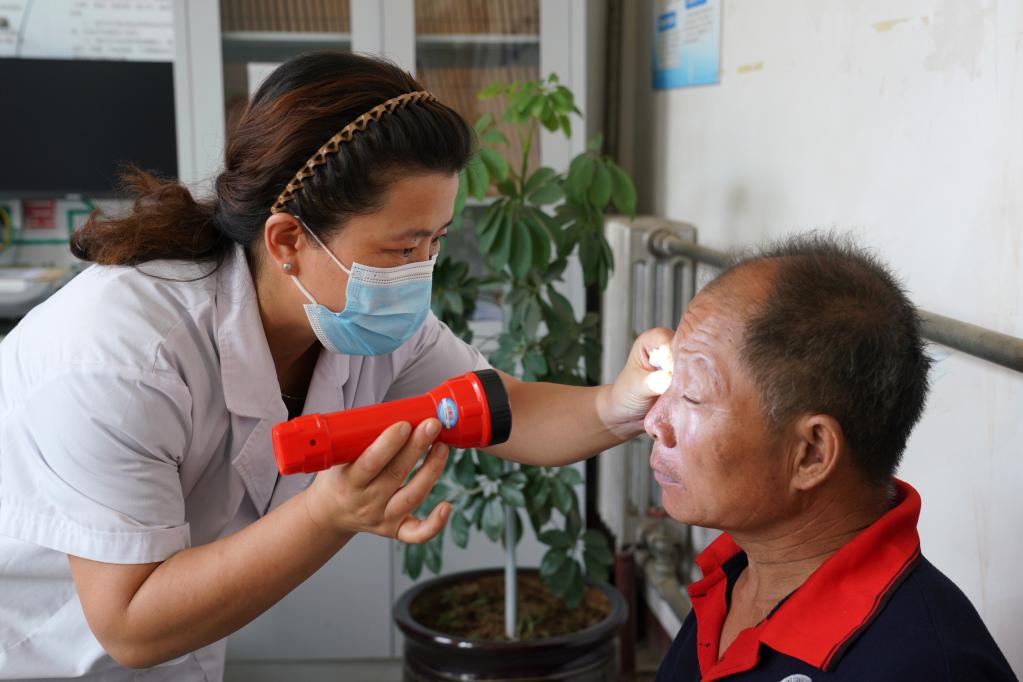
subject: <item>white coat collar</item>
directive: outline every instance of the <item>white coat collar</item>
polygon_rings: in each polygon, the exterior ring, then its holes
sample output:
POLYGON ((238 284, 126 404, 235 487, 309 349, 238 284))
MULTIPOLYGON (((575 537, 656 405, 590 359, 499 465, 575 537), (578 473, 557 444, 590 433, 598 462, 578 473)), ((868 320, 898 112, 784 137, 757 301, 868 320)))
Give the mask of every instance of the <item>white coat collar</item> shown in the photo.
MULTIPOLYGON (((287 411, 280 397, 280 388, 260 316, 255 289, 243 248, 238 246, 229 253, 219 271, 216 306, 218 323, 216 332, 221 365, 221 374, 226 406, 237 418, 255 418, 259 420, 252 428, 231 464, 241 475, 256 509, 262 514, 307 485, 312 475, 292 475, 279 484, 270 435, 273 426, 287 419, 287 411)), ((321 351, 315 368, 303 413, 325 412, 344 409, 343 385, 349 376, 349 357, 321 351)))
POLYGON ((222 382, 226 405, 229 411, 237 415, 265 418, 286 417, 286 411, 280 399, 280 391, 275 369, 262 324, 254 286, 243 247, 237 246, 228 253, 218 273, 217 302, 217 343, 220 356, 222 382))

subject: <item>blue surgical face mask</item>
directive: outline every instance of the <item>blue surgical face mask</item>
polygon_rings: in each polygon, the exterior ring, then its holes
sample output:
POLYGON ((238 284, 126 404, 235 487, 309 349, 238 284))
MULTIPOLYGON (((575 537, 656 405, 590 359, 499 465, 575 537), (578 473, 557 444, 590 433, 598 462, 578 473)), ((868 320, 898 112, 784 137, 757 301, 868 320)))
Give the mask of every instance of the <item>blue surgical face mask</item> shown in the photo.
POLYGON ((379 268, 353 263, 351 269, 345 267, 307 226, 307 231, 343 272, 349 275, 346 291, 346 303, 343 311, 335 312, 316 302, 294 274, 290 278, 310 302, 304 308, 314 333, 324 347, 333 352, 354 355, 374 356, 390 353, 410 339, 423 323, 430 309, 432 280, 435 259, 391 268, 379 268))

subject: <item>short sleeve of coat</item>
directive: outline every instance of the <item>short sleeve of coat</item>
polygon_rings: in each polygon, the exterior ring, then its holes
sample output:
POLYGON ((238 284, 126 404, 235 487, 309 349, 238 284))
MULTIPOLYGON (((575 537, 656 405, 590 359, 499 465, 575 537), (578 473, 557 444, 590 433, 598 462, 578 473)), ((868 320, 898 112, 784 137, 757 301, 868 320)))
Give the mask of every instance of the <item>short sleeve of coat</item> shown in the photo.
POLYGON ((393 400, 422 394, 448 379, 471 371, 489 368, 489 364, 479 351, 459 338, 431 312, 417 334, 407 343, 395 352, 395 378, 386 395, 386 400, 393 400))
POLYGON ((129 368, 120 371, 105 367, 98 371, 76 370, 56 374, 34 388, 4 415, 0 435, 0 533, 62 552, 94 560, 115 563, 145 563, 162 561, 191 543, 178 468, 188 448, 191 431, 191 400, 188 389, 177 375, 129 368))

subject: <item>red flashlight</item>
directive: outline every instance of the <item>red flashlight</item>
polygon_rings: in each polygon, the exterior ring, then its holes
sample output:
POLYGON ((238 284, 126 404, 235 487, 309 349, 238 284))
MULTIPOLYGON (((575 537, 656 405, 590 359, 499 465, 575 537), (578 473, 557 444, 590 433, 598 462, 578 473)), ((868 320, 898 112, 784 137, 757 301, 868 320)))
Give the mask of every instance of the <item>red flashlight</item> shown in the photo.
POLYGON ((423 395, 365 407, 324 414, 305 415, 277 425, 272 429, 272 441, 279 470, 282 474, 307 473, 323 470, 335 465, 354 461, 388 426, 401 421, 409 422, 414 428, 424 420, 435 417, 441 422, 442 428, 437 440, 457 448, 485 447, 505 442, 509 438, 511 427, 511 413, 505 386, 495 370, 480 370, 450 379, 423 395))

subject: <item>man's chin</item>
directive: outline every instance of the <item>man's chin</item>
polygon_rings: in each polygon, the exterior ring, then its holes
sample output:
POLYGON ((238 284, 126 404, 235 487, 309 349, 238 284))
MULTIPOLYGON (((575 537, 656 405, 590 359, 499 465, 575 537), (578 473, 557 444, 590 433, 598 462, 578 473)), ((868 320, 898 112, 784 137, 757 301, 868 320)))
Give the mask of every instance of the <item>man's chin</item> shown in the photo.
POLYGON ((662 488, 661 504, 667 514, 675 521, 690 525, 702 525, 698 522, 705 520, 692 505, 693 500, 677 485, 669 488, 662 488))

